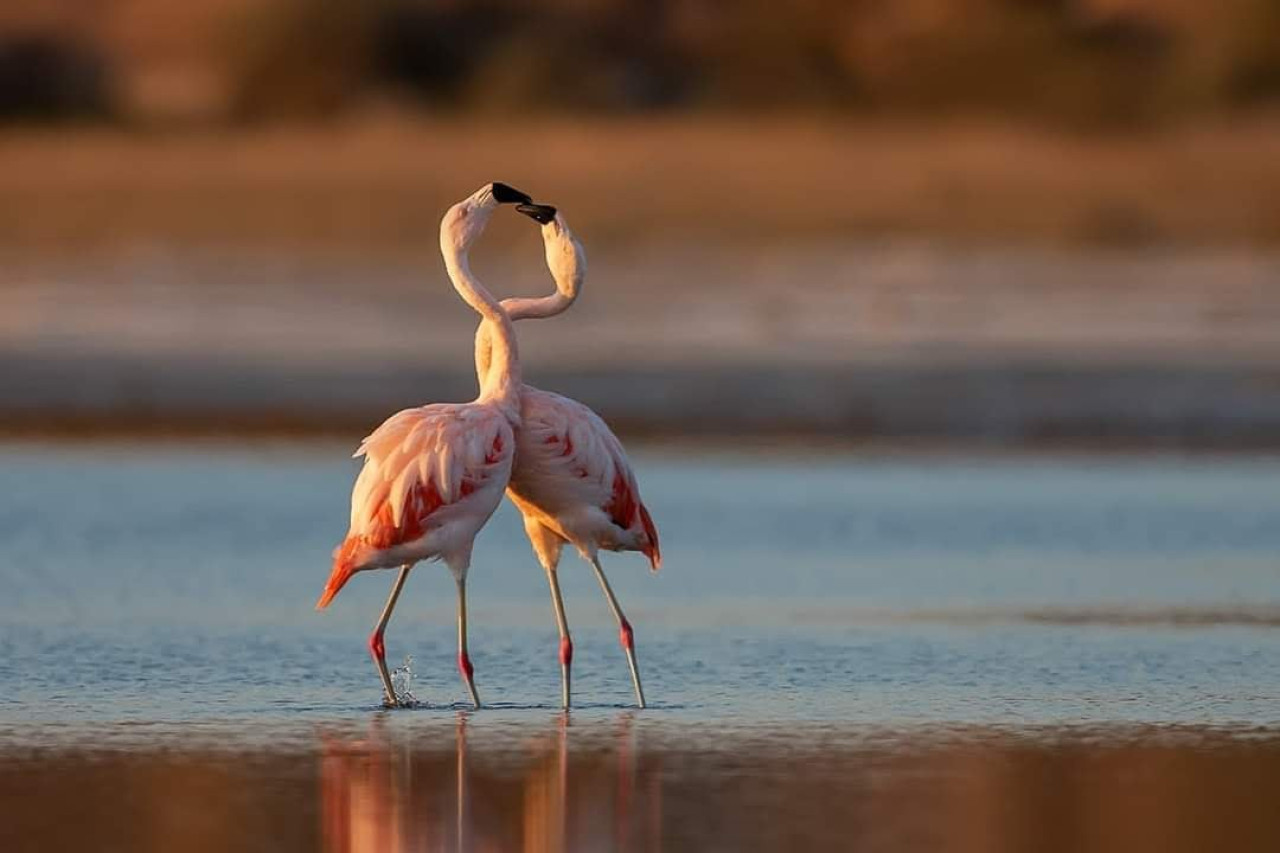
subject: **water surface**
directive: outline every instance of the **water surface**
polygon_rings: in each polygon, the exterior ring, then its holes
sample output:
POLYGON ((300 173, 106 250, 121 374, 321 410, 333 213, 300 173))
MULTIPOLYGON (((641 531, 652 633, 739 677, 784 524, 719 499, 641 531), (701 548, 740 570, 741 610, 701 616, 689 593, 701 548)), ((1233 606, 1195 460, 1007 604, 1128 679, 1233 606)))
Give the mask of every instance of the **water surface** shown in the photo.
POLYGON ((506 507, 480 537, 471 574, 472 652, 485 710, 469 713, 453 664, 453 587, 443 567, 424 565, 414 572, 386 641, 393 662, 412 654, 417 709, 385 712, 363 642, 392 578, 384 572, 359 575, 326 613, 311 611, 342 533, 354 467, 343 446, 275 443, 250 446, 10 444, 0 452, 0 794, 12 849, 66 849, 76 838, 104 848, 565 849, 991 848, 1202 849, 1209 844, 1272 848, 1280 830, 1270 799, 1280 773, 1280 459, 1152 456, 873 457, 837 452, 731 455, 669 450, 636 453, 643 491, 662 532, 665 569, 652 577, 638 555, 607 555, 604 564, 634 624, 651 708, 636 713, 616 632, 587 567, 569 554, 562 572, 575 644, 575 711, 559 714, 555 632, 543 578, 506 507))

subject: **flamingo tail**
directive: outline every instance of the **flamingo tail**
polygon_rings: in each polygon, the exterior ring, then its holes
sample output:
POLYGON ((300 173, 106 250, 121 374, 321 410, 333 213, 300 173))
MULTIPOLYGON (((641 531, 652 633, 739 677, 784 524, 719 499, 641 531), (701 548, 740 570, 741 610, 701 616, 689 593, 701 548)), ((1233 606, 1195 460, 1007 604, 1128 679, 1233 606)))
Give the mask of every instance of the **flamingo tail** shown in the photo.
POLYGON ((642 524, 650 544, 642 551, 651 563, 651 571, 656 572, 661 568, 662 559, 656 527, 649 513, 644 505, 640 503, 639 512, 642 524))
POLYGON ((335 550, 333 567, 322 594, 316 604, 316 610, 321 610, 327 607, 332 600, 355 573, 355 566, 354 553, 359 543, 356 539, 352 538, 345 541, 335 550))

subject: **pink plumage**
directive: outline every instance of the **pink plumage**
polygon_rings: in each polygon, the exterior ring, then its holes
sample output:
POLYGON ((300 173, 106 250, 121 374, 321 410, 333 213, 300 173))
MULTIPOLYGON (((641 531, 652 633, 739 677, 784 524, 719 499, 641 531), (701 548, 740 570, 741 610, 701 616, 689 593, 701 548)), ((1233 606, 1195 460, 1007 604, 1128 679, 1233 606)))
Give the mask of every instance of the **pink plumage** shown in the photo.
MULTIPOLYGON (((525 528, 536 554, 548 575, 560 638, 563 706, 570 707, 570 671, 573 649, 557 575, 563 545, 570 542, 591 565, 618 625, 620 642, 626 652, 638 705, 645 705, 635 653, 633 631, 601 567, 598 551, 638 551, 646 556, 654 572, 662 565, 657 529, 639 494, 636 478, 620 441, 595 412, 575 400, 527 385, 520 386, 521 424, 516 433, 516 459, 507 492, 523 515, 525 528)), ((503 300, 502 307, 511 319, 555 316, 568 308, 576 299, 586 273, 585 253, 561 216, 547 205, 517 207, 541 223, 545 255, 558 292, 542 298, 514 298, 503 300)), ((483 383, 490 374, 490 324, 484 321, 478 329, 476 343, 477 372, 483 383)))
POLYGON ((365 456, 365 463, 353 489, 349 533, 334 552, 334 565, 316 609, 325 608, 355 572, 366 569, 390 567, 416 561, 461 556, 498 505, 511 472, 515 444, 510 423, 496 408, 481 404, 438 404, 404 410, 392 416, 365 439, 354 456, 365 456))
POLYGON ((355 455, 366 457, 352 492, 349 532, 334 552, 334 562, 316 609, 326 608, 355 573, 365 570, 400 567, 386 603, 367 642, 383 686, 384 702, 391 707, 399 703, 385 660, 384 631, 411 569, 419 560, 443 560, 456 581, 458 597, 458 669, 476 707, 480 705, 467 648, 466 582, 474 539, 500 502, 511 473, 515 451, 514 426, 518 424, 520 375, 517 347, 509 318, 469 269, 468 251, 500 204, 532 201, 527 195, 502 184, 492 182, 450 208, 441 220, 440 243, 447 272, 459 296, 493 326, 493 370, 485 377, 475 402, 438 404, 406 409, 390 417, 365 439, 355 455))
POLYGON ((517 433, 517 461, 510 480, 509 493, 521 509, 567 541, 593 556, 594 550, 639 551, 649 559, 653 571, 662 565, 657 532, 640 496, 635 476, 620 441, 596 413, 578 401, 526 385, 521 394, 522 429, 517 433))

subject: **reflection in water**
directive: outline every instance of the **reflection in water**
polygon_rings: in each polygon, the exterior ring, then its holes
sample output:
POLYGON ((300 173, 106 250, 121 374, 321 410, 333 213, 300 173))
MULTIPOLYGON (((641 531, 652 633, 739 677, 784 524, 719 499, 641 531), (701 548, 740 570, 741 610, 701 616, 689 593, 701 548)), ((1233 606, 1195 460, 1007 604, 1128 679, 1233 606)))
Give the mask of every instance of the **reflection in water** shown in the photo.
POLYGON ((559 715, 552 725, 525 738, 518 759, 472 768, 467 749, 469 713, 459 711, 454 731, 452 765, 436 750, 416 750, 412 741, 387 732, 385 714, 376 717, 363 737, 345 737, 322 732, 320 765, 321 829, 323 848, 332 853, 365 853, 369 851, 440 851, 521 849, 533 853, 576 849, 657 850, 660 790, 656 773, 650 770, 644 797, 638 796, 634 714, 628 710, 617 717, 611 743, 574 764, 581 778, 571 791, 569 746, 573 722, 568 714, 559 715), (472 792, 473 784, 482 789, 478 819, 472 792), (639 821, 635 815, 638 805, 646 809, 639 821), (612 768, 612 782, 602 776, 612 768))
POLYGON ((489 711, 478 714, 393 713, 333 724, 320 734, 305 726, 281 732, 175 729, 160 736, 146 729, 126 743, 112 730, 79 733, 79 745, 0 746, 0 850, 108 849, 157 850, 501 851, 879 849, 909 850, 1178 851, 1280 849, 1280 730, 1225 730, 1193 727, 1007 728, 905 728, 680 722, 652 714, 545 716, 489 711))
POLYGON ((567 806, 568 766, 567 754, 568 715, 562 715, 558 721, 554 738, 537 746, 539 754, 525 778, 523 805, 524 850, 531 852, 565 850, 565 830, 567 806))

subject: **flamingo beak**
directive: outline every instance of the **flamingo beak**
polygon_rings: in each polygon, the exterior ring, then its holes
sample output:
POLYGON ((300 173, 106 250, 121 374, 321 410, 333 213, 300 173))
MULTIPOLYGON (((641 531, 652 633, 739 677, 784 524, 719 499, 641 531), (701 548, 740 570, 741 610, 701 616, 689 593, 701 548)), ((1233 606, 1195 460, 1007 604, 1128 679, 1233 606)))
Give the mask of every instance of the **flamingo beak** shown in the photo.
POLYGON ((498 182, 494 182, 491 186, 491 192, 494 200, 500 204, 508 203, 525 204, 529 204, 534 201, 529 195, 510 186, 504 183, 498 182))
POLYGON ((544 225, 549 223, 555 219, 558 210, 553 206, 529 202, 516 205, 517 211, 533 219, 540 224, 544 225))

